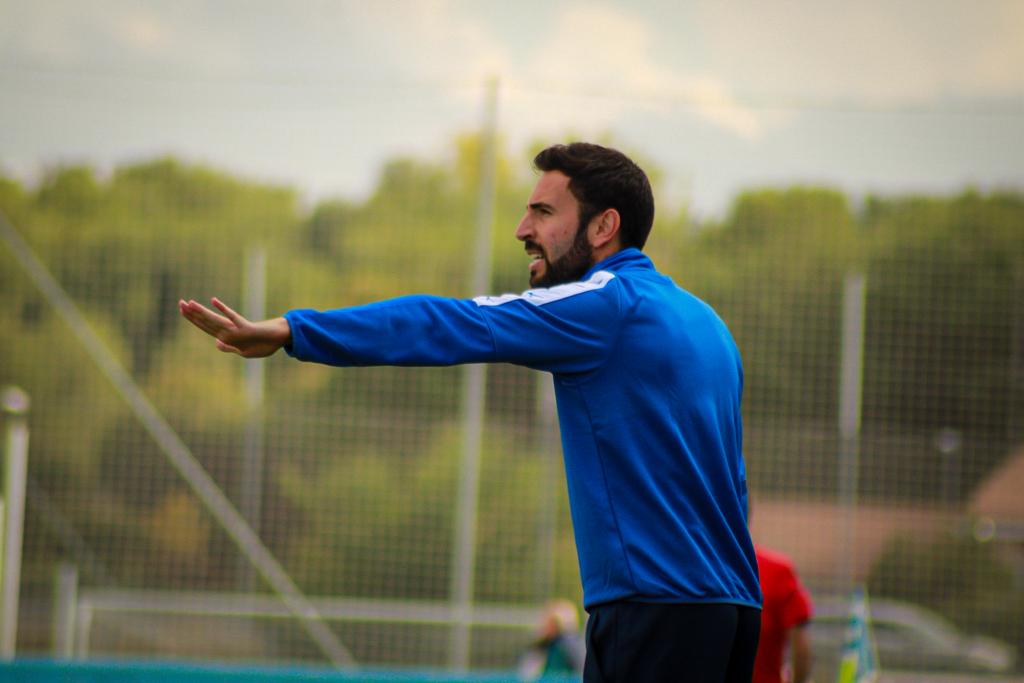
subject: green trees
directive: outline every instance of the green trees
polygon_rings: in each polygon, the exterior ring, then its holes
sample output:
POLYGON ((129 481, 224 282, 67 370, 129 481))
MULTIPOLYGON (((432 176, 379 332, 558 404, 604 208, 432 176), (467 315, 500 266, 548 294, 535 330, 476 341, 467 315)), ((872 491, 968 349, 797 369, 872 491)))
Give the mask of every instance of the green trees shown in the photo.
MULTIPOLYGON (((1024 222, 1024 197, 1001 192, 986 196, 970 191, 949 199, 917 197, 869 201, 866 207, 864 222, 871 253, 869 268, 869 329, 876 330, 866 351, 866 364, 872 381, 865 385, 865 420, 918 433, 933 442, 941 431, 949 428, 962 436, 962 452, 955 454, 962 462, 952 494, 958 498, 966 493, 1021 439, 1022 393, 1020 369, 1024 350, 1024 222)), ((932 443, 921 468, 934 472, 942 471, 941 453, 932 443)))

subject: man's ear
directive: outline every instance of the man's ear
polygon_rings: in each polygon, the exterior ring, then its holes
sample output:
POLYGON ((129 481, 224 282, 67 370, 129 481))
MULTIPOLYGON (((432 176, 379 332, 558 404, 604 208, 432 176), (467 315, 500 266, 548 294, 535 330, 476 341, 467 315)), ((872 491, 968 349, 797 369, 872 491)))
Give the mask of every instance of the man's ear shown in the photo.
POLYGON ((613 208, 607 208, 592 219, 588 227, 589 239, 591 245, 596 251, 610 245, 613 246, 619 242, 619 233, 621 218, 617 210, 613 208))

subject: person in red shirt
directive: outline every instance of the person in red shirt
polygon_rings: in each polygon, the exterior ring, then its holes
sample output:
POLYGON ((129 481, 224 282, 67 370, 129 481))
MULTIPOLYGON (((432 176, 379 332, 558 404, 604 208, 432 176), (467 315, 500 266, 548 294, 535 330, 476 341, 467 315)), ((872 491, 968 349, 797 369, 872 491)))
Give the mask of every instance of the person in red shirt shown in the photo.
POLYGON ((810 680, 811 668, 811 649, 806 627, 812 615, 813 607, 809 593, 801 583, 790 559, 783 554, 754 544, 763 596, 760 639, 754 668, 753 683, 806 683, 810 680), (787 668, 785 660, 787 644, 791 644, 791 663, 787 668))

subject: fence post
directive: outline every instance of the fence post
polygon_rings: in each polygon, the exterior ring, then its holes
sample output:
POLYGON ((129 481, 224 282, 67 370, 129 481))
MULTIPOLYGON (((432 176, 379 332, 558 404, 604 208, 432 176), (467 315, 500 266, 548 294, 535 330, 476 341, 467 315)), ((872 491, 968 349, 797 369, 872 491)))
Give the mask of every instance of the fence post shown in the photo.
POLYGON ((19 387, 9 386, 2 391, 2 408, 8 419, 4 474, 3 507, 3 536, 0 587, 0 658, 11 660, 15 655, 18 620, 18 608, 27 468, 27 457, 29 436, 27 418, 30 402, 29 396, 19 387))
POLYGON ((840 440, 838 493, 844 519, 843 542, 844 551, 838 555, 837 580, 839 594, 849 595, 854 588, 856 556, 856 525, 861 426, 865 311, 865 276, 859 272, 850 272, 844 280, 838 428, 840 440))
POLYGON ((53 621, 53 655, 55 659, 72 659, 74 655, 74 641, 77 617, 78 587, 78 568, 71 563, 61 562, 56 569, 53 621))

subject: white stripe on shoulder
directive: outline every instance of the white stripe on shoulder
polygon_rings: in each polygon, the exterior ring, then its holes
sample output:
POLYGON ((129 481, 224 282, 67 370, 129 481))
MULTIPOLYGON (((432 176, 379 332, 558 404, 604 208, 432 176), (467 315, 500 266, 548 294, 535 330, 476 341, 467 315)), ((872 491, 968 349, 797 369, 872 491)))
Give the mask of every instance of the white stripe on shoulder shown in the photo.
POLYGON ((548 288, 529 289, 521 294, 506 294, 499 296, 484 296, 476 297, 472 300, 479 306, 498 306, 515 301, 522 301, 539 306, 568 298, 580 294, 601 289, 616 277, 610 271, 598 271, 585 281, 569 283, 548 288))

